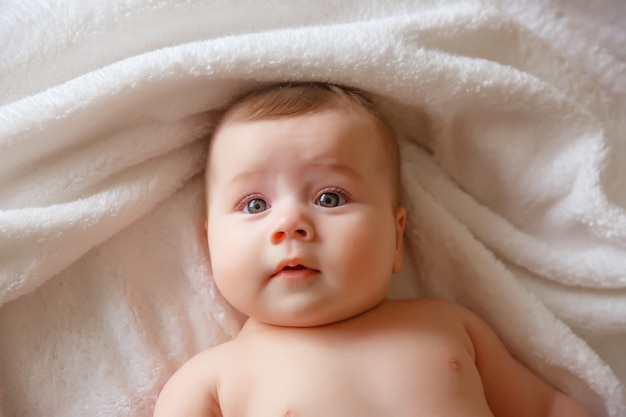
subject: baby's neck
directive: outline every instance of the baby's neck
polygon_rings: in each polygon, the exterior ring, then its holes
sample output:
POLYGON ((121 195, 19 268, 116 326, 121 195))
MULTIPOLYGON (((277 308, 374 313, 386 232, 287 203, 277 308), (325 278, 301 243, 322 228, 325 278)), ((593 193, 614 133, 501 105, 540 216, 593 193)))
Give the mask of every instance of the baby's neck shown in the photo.
POLYGON ((367 310, 341 320, 325 323, 313 326, 286 326, 264 322, 251 317, 248 318, 242 327, 240 333, 267 332, 273 331, 284 332, 307 332, 333 329, 338 328, 352 327, 363 321, 368 321, 380 310, 393 303, 391 300, 383 300, 382 302, 367 310))

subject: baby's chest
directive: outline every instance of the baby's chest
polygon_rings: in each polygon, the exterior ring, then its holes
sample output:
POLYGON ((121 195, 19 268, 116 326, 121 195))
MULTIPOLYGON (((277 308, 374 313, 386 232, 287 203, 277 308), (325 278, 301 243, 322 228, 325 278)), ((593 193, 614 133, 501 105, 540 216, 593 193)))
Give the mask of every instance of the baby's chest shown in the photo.
POLYGON ((478 393, 475 386, 481 383, 471 358, 461 344, 438 338, 421 338, 400 336, 385 339, 369 338, 336 344, 313 343, 260 345, 258 350, 241 362, 236 372, 225 378, 220 390, 220 401, 224 417, 237 416, 353 416, 416 415, 415 411, 440 408, 453 398, 457 401, 465 397, 475 397, 478 393))

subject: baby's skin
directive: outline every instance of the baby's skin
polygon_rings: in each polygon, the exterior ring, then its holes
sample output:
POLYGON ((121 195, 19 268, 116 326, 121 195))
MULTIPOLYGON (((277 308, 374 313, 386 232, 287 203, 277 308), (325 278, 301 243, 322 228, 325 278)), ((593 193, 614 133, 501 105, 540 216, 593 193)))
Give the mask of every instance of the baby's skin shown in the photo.
POLYGON ((155 416, 294 417, 341 417, 494 416, 509 416, 588 415, 579 405, 544 382, 512 358, 492 330, 472 312, 458 305, 436 300, 386 301, 355 318, 324 326, 297 328, 274 326, 248 320, 236 339, 199 354, 183 366, 167 385, 162 396, 186 399, 175 403, 171 413, 165 402, 155 416))
MULTIPOLYGON (((556 390, 514 359, 488 325, 465 307, 444 301, 428 300, 388 301, 386 296, 392 274, 401 268, 406 211, 398 201, 397 160, 392 132, 375 115, 342 92, 321 109, 286 116, 239 120, 237 114, 226 116, 215 132, 207 166, 207 237, 213 275, 220 292, 230 304, 249 318, 236 338, 197 355, 179 369, 164 387, 156 406, 154 417, 465 417, 482 416, 513 417, 590 417, 587 411, 573 399, 556 390)), ((314 102, 306 90, 297 89, 285 102, 314 102)))

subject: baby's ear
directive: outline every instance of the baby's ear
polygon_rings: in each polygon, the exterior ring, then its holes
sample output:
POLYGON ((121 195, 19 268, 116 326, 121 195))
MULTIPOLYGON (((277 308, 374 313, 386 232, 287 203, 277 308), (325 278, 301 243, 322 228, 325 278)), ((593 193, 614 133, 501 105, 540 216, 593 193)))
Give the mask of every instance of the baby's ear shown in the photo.
POLYGON ((403 262, 403 232, 405 227, 406 221, 406 210, 404 206, 399 206, 396 212, 395 224, 396 230, 396 240, 395 255, 392 272, 396 273, 400 272, 403 262))

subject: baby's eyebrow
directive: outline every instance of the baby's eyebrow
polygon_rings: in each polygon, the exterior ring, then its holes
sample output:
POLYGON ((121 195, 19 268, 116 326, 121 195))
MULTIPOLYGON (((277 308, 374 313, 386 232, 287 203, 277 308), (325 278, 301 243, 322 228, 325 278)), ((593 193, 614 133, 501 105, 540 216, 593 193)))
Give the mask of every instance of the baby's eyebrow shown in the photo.
MULTIPOLYGON (((309 161, 314 171, 318 169, 322 171, 329 172, 349 178, 353 180, 362 180, 365 178, 359 172, 348 164, 338 159, 324 158, 320 158, 309 161)), ((227 183, 229 186, 233 186, 241 182, 245 182, 264 179, 268 174, 268 169, 265 167, 253 167, 238 172, 232 177, 227 179, 227 183)))
POLYGON ((320 159, 322 158, 312 161, 313 164, 321 168, 325 169, 329 169, 333 171, 336 171, 342 174, 355 179, 363 179, 362 175, 356 170, 348 164, 340 160, 334 159, 320 159))
POLYGON ((229 178, 228 183, 231 185, 241 181, 247 181, 251 179, 261 177, 267 173, 267 169, 261 168, 256 169, 251 169, 240 171, 235 175, 231 178, 229 178))

